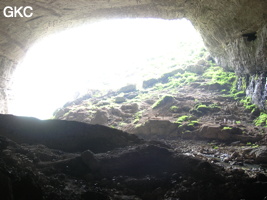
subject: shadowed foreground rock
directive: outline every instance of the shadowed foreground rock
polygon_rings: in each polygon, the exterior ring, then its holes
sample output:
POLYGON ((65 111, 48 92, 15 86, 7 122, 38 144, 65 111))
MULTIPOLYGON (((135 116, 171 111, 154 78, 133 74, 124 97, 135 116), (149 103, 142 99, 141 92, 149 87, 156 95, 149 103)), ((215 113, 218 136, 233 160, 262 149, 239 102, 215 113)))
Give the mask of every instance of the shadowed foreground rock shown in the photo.
POLYGON ((255 177, 250 177, 242 170, 226 170, 221 167, 182 153, 182 149, 170 147, 167 143, 141 141, 135 136, 109 128, 65 121, 41 121, 36 119, 1 115, 0 144, 0 200, 91 200, 119 200, 123 199, 140 200, 168 200, 172 199, 191 200, 201 199, 212 200, 238 200, 242 199, 251 200, 262 200, 266 197, 267 177, 263 174, 259 174, 255 177))
POLYGON ((114 148, 123 147, 132 144, 140 143, 142 141, 134 135, 130 135, 127 133, 114 129, 99 125, 92 125, 84 123, 70 121, 56 120, 39 120, 35 118, 23 117, 18 117, 10 115, 0 115, 0 135, 4 136, 18 143, 37 144, 42 144, 50 148, 62 150, 68 152, 75 152, 84 151, 88 149, 96 153, 103 152, 114 149, 114 148))

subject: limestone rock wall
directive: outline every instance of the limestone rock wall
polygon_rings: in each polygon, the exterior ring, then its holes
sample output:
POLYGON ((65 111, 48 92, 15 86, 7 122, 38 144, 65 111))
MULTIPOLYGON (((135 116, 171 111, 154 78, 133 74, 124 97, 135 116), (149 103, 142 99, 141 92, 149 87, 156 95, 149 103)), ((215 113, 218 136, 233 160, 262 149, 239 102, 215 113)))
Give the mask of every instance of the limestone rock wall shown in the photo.
POLYGON ((262 109, 267 109, 266 98, 267 100, 267 89, 266 85, 267 71, 267 1, 231 0, 229 1, 200 1, 196 3, 197 7, 192 8, 192 13, 188 13, 188 17, 201 34, 206 45, 212 55, 218 64, 228 70, 235 71, 236 74, 244 80, 243 85, 246 85, 246 92, 247 96, 251 97, 252 101, 262 109))
POLYGON ((11 83, 10 79, 13 72, 16 66, 16 63, 5 57, 1 56, 0 57, 0 113, 7 113, 8 109, 8 102, 10 95, 10 87, 11 83))
POLYGON ((86 1, 82 0, 71 1, 59 0, 1 0, 0 9, 0 96, 0 112, 5 114, 8 96, 7 87, 16 63, 24 56, 30 46, 36 41, 44 36, 55 32, 61 30, 76 26, 89 22, 110 18, 125 18, 148 17, 168 19, 188 18, 200 33, 207 47, 219 64, 229 70, 234 70, 238 75, 242 76, 246 74, 252 75, 265 72, 267 69, 267 0, 261 0, 189 0, 100 0, 102 1, 90 0, 86 1), (3 11, 6 6, 18 7, 23 6, 32 6, 32 10, 33 16, 29 18, 25 17, 17 17, 5 18, 3 11))
POLYGON ((267 45, 266 41, 267 37, 266 33, 267 17, 267 1, 233 0, 228 1, 199 1, 197 6, 192 9, 192 13, 188 14, 189 18, 201 34, 207 47, 220 65, 228 69, 235 70, 236 73, 241 74, 252 74, 258 71, 267 69, 266 65, 267 45))

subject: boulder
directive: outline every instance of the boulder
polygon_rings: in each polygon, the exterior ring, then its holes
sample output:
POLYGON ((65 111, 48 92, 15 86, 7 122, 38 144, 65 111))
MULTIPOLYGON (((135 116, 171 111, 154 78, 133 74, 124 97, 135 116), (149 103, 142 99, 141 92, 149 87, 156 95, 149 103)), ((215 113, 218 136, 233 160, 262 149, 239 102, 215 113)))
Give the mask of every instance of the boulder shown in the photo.
POLYGON ((100 168, 96 170, 106 177, 111 177, 120 175, 121 176, 138 176, 145 175, 158 174, 169 170, 171 161, 174 161, 172 156, 173 152, 166 148, 160 145, 148 144, 142 144, 142 145, 130 147, 131 148, 126 148, 120 151, 114 151, 107 154, 101 154, 103 155, 96 154, 96 159, 98 160, 100 168))
POLYGON ((143 85, 142 85, 144 89, 152 87, 157 83, 159 82, 159 80, 154 78, 150 79, 145 81, 143 81, 143 85))
POLYGON ((133 103, 131 104, 122 105, 121 107, 121 111, 122 110, 127 113, 136 113, 138 111, 138 107, 139 107, 137 103, 133 103))
POLYGON ((229 89, 231 85, 229 84, 220 84, 216 82, 217 83, 205 84, 198 86, 207 90, 214 90, 219 91, 225 89, 229 89))
POLYGON ((165 96, 164 96, 159 100, 152 106, 154 108, 152 109, 160 108, 164 108, 165 106, 169 107, 169 105, 173 103, 174 101, 175 103, 175 98, 172 96, 167 95, 165 96))
POLYGON ((126 98, 124 97, 117 96, 119 97, 115 97, 115 101, 114 99, 115 103, 122 103, 126 101, 126 98))
POLYGON ((156 120, 150 120, 148 121, 144 124, 139 127, 138 127, 132 132, 139 136, 143 138, 166 138, 171 135, 174 134, 176 134, 178 127, 178 125, 167 120, 160 120, 154 119, 156 120))
POLYGON ((252 151, 251 152, 250 154, 254 156, 255 161, 258 163, 262 163, 266 164, 267 162, 267 146, 262 146, 252 151))
POLYGON ((132 84, 125 86, 119 89, 118 91, 119 93, 124 92, 122 93, 127 93, 131 92, 136 91, 136 85, 135 84, 132 84))
POLYGON ((95 114, 94 118, 91 120, 91 124, 107 125, 108 121, 108 113, 105 111, 98 110, 95 114))
POLYGON ((132 92, 124 94, 124 97, 128 99, 132 99, 138 96, 140 94, 137 92, 132 92))
POLYGON ((185 72, 181 69, 178 69, 174 70, 170 72, 164 74, 157 80, 161 83, 165 83, 169 82, 169 78, 180 72, 180 73, 184 73, 185 72))
POLYGON ((88 166, 86 167, 90 167, 88 168, 92 170, 97 170, 97 168, 99 168, 98 162, 96 158, 95 159, 95 154, 89 150, 87 150, 81 153, 81 155, 82 161, 88 166))
POLYGON ((200 128, 196 133, 196 138, 203 139, 213 140, 217 140, 221 141, 228 142, 238 141, 246 143, 249 142, 256 142, 262 139, 262 136, 256 136, 244 135, 239 127, 232 126, 228 126, 216 124, 205 124, 200 127, 200 128))
POLYGON ((111 114, 119 117, 122 117, 124 114, 121 110, 113 107, 110 109, 111 114))
POLYGON ((188 65, 185 69, 185 71, 187 71, 198 74, 203 74, 206 68, 206 67, 202 65, 197 64, 195 65, 188 65))

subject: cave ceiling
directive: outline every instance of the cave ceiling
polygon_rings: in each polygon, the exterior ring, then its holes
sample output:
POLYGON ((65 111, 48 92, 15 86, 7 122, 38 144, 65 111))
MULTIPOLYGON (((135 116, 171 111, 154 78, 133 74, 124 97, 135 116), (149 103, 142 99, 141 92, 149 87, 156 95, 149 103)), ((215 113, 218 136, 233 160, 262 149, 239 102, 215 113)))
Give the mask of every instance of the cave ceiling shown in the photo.
MULTIPOLYGON (((1 78, 7 80, 15 67, 17 62, 21 60, 31 45, 39 39, 50 34, 87 23, 94 22, 105 19, 118 18, 150 18, 175 19, 186 18, 190 20, 195 27, 200 33, 206 46, 216 61, 226 69, 232 70, 241 75, 248 74, 253 74, 267 70, 267 0, 157 0, 51 0, 1 0, 0 5, 1 10, 0 27, 0 65, 1 78), (4 9, 7 6, 15 8, 31 6, 33 15, 30 17, 4 17, 4 9)), ((0 89, 6 88, 7 82, 0 82, 0 89)), ((5 94, 0 97, 5 98, 5 94)))
MULTIPOLYGON (((243 46, 247 44, 240 44, 239 40, 243 40, 252 48, 257 48, 250 44, 247 38, 251 34, 262 39, 266 42, 266 38, 261 38, 260 34, 267 34, 262 32, 267 23, 267 1, 263 0, 223 0, 167 0, 163 1, 155 0, 83 0, 39 0, 35 1, 31 0, 1 0, 1 4, 2 14, 0 23, 1 25, 0 33, 1 45, 0 54, 12 60, 18 60, 36 40, 48 34, 92 21, 113 18, 142 18, 144 17, 169 19, 188 18, 201 34, 207 47, 215 57, 217 57, 223 64, 228 65, 231 69, 233 63, 227 63, 224 58, 239 45, 243 46), (29 18, 25 17, 14 17, 6 18, 3 14, 3 9, 7 6, 15 7, 26 6, 31 6, 33 15, 29 18)), ((267 52, 258 52, 262 54, 267 52)))

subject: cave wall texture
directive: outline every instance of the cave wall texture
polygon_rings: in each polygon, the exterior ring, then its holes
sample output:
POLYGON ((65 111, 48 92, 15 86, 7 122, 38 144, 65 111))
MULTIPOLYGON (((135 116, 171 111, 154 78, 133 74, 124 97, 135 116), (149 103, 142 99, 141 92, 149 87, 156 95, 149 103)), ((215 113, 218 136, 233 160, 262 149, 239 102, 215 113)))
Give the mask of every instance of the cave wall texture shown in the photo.
POLYGON ((185 18, 189 19, 202 36, 206 46, 217 62, 226 69, 235 71, 238 76, 246 78, 241 80, 247 83, 247 94, 253 97, 257 92, 262 96, 253 98, 256 102, 264 108, 262 102, 266 83, 267 61, 267 0, 86 0, 9 0, 1 0, 0 5, 0 85, 0 113, 8 113, 7 108, 11 76, 17 64, 23 57, 31 45, 39 39, 49 34, 83 24, 89 22, 94 22, 98 20, 114 18, 153 18, 174 19, 185 18), (5 18, 3 11, 6 6, 18 7, 23 6, 32 6, 32 10, 33 16, 29 18, 25 17, 15 17, 5 18))

